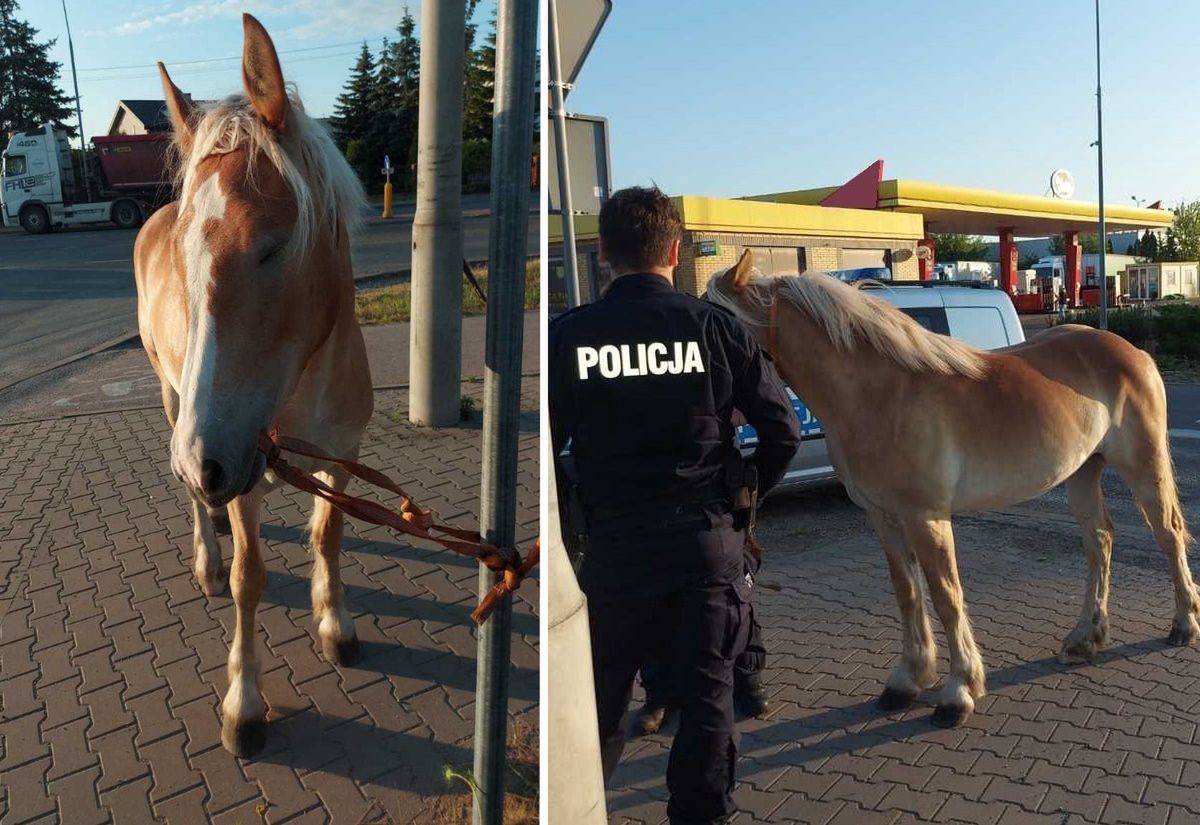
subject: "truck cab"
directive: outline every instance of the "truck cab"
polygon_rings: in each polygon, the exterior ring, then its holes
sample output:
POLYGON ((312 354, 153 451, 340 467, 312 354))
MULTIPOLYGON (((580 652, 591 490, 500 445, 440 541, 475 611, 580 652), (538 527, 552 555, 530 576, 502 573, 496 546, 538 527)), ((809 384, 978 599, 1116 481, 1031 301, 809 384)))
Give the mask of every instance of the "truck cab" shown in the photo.
POLYGON ((65 132, 47 124, 39 129, 15 133, 3 155, 2 186, 0 186, 0 214, 6 227, 19 223, 28 231, 36 233, 50 229, 51 205, 65 203, 64 189, 73 190, 74 180, 69 143, 65 132))
POLYGON ((166 134, 106 136, 94 138, 106 188, 97 200, 87 199, 75 178, 70 144, 65 130, 48 123, 39 128, 15 133, 3 153, 0 171, 0 219, 5 227, 19 225, 32 235, 47 232, 53 227, 112 222, 122 228, 136 228, 152 210, 166 200, 170 193, 169 177, 166 173, 165 150, 170 138, 166 134))

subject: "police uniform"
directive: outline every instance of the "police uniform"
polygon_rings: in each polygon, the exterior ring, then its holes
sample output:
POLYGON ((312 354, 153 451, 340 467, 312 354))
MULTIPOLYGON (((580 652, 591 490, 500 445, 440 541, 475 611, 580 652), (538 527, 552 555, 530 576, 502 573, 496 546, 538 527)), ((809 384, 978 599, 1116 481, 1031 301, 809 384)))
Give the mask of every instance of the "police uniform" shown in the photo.
POLYGON ((550 324, 550 416, 555 456, 569 446, 578 497, 586 516, 588 539, 578 579, 589 600, 597 709, 607 779, 615 767, 624 743, 624 720, 636 671, 652 658, 668 662, 681 695, 681 717, 668 765, 669 817, 674 825, 718 822, 731 812, 736 750, 732 696, 734 659, 747 642, 749 587, 744 575, 744 534, 734 529, 729 479, 743 465, 734 440, 733 409, 738 408, 759 433, 755 455, 761 495, 781 477, 799 443, 798 422, 774 368, 747 331, 728 311, 675 290, 668 280, 652 273, 619 276, 600 300, 565 313, 550 324))

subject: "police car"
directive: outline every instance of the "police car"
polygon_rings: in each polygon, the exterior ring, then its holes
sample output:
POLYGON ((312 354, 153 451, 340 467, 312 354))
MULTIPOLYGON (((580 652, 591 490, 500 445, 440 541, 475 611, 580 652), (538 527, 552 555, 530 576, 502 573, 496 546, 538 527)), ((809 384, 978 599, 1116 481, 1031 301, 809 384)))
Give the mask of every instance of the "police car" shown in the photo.
MULTIPOLYGON (((905 283, 892 282, 869 288, 876 295, 891 303, 933 332, 947 335, 982 349, 995 349, 1020 343, 1025 340, 1024 332, 1010 298, 1003 291, 975 282, 927 282, 905 283)), ((836 474, 830 464, 822 424, 789 387, 788 393, 800 424, 802 443, 785 476, 772 492, 803 489, 836 481, 836 474)), ((752 427, 746 424, 737 430, 739 445, 745 454, 751 454, 758 439, 752 427)))

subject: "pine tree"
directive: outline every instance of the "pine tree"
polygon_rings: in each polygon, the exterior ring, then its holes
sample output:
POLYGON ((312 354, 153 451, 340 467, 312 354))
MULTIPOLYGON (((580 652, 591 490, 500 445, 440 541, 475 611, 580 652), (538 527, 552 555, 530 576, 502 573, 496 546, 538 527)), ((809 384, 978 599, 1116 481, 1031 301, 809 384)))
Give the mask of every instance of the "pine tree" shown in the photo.
POLYGON ((372 187, 378 182, 384 156, 395 158, 398 164, 399 88, 395 72, 395 47, 385 38, 381 47, 374 81, 369 98, 370 108, 369 125, 365 133, 366 143, 364 168, 360 172, 364 182, 372 187))
POLYGON ((27 23, 16 18, 18 7, 17 0, 0 0, 0 135, 13 131, 35 127, 48 121, 74 135, 76 131, 65 122, 71 115, 70 106, 75 100, 61 91, 57 85, 61 64, 49 59, 48 50, 56 41, 37 42, 38 31, 27 23))
POLYGON ((335 138, 339 146, 349 155, 349 144, 353 141, 365 140, 370 125, 372 96, 375 85, 375 62, 365 41, 351 77, 336 101, 332 122, 335 138))
POLYGON ((496 13, 492 14, 490 30, 482 46, 467 53, 467 63, 465 68, 464 113, 464 140, 491 140, 494 93, 497 26, 496 13))
POLYGON ((411 171, 415 166, 416 159, 420 77, 419 42, 415 33, 415 22, 407 4, 397 30, 398 38, 392 47, 393 72, 396 79, 397 91, 396 103, 397 107, 397 153, 393 158, 393 165, 403 172, 397 178, 396 183, 401 190, 411 191, 415 189, 415 174, 411 171))

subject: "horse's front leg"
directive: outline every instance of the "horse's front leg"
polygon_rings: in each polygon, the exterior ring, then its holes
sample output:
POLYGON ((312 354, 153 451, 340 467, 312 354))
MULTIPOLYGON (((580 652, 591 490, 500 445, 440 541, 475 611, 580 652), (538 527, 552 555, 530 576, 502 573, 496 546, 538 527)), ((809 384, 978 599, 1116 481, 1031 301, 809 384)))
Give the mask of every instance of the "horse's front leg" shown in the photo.
MULTIPOLYGON (((330 662, 346 666, 357 660, 360 649, 351 614, 345 605, 344 589, 340 574, 340 554, 343 535, 344 517, 342 512, 321 498, 316 498, 310 522, 311 541, 315 551, 311 585, 312 606, 324 657, 330 662)), ((346 471, 338 469, 316 473, 319 479, 339 491, 344 490, 348 480, 346 471)))
POLYGON ((882 512, 870 509, 868 515, 886 554, 890 575, 900 614, 902 633, 902 652, 900 661, 891 673, 880 697, 880 706, 888 711, 906 708, 915 702, 923 688, 931 687, 936 681, 936 652, 920 579, 920 570, 914 552, 905 545, 904 537, 898 525, 882 512))
POLYGON ((223 714, 222 743, 227 750, 239 757, 251 757, 263 749, 266 735, 266 707, 259 688, 260 665, 256 651, 256 610, 266 583, 266 571, 259 547, 259 509, 261 494, 252 492, 232 500, 228 507, 234 542, 234 554, 229 580, 236 611, 236 625, 228 662, 229 688, 222 705, 223 714))
POLYGON ((986 694, 984 665, 973 638, 957 568, 952 527, 948 518, 906 520, 902 528, 907 546, 914 551, 925 574, 932 601, 945 631, 950 659, 950 673, 941 692, 931 721, 938 727, 952 727, 961 723, 973 712, 975 701, 986 694))
POLYGON ((223 568, 220 546, 214 523, 214 516, 220 519, 220 511, 213 512, 193 495, 192 502, 194 532, 193 539, 193 569, 202 591, 209 596, 215 596, 224 591, 228 577, 227 571, 223 568))

